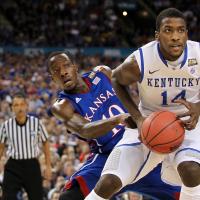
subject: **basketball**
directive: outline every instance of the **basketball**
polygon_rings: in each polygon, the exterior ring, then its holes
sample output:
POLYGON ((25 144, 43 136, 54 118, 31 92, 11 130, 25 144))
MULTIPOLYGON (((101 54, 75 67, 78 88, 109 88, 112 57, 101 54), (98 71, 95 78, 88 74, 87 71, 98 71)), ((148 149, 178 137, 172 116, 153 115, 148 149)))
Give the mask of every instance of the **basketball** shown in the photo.
POLYGON ((155 152, 162 153, 170 153, 176 150, 182 143, 184 139, 185 131, 185 130, 180 120, 177 119, 176 114, 173 113, 168 111, 159 111, 153 113, 148 117, 145 119, 142 125, 141 132, 141 139, 144 144, 151 150, 155 152))

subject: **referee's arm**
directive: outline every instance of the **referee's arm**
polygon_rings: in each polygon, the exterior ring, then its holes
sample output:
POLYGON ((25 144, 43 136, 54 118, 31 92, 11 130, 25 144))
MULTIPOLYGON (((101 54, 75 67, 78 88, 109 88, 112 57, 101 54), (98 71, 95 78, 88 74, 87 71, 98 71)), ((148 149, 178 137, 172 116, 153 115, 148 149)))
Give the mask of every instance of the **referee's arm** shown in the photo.
POLYGON ((6 136, 5 126, 4 123, 3 123, 0 128, 0 160, 2 156, 5 148, 6 136))
POLYGON ((52 172, 51 163, 50 148, 50 146, 48 140, 48 136, 45 126, 41 123, 43 122, 39 121, 39 132, 41 136, 43 148, 43 150, 45 157, 46 165, 45 174, 45 178, 49 180, 51 179, 52 172))

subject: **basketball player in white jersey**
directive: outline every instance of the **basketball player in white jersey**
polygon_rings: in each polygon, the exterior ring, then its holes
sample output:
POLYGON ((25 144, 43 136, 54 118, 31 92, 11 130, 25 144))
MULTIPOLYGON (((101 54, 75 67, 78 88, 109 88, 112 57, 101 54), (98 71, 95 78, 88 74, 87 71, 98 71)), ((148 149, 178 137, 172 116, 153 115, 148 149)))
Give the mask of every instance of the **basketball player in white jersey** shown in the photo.
MULTIPOLYGON (((155 111, 162 110, 168 110, 176 113, 181 118, 186 130, 183 144, 174 152, 166 156, 163 160, 162 176, 166 181, 175 183, 180 178, 182 186, 180 200, 200 200, 200 122, 199 118, 200 112, 200 43, 188 40, 188 35, 186 21, 182 12, 174 8, 169 8, 161 12, 158 16, 156 22, 156 40, 143 46, 134 52, 119 66, 115 69, 113 76, 113 85, 118 95, 136 122, 139 130, 145 117, 155 111), (140 99, 139 109, 137 110, 125 87, 137 81, 140 99)), ((98 187, 94 190, 98 193, 102 189, 98 187)))
MULTIPOLYGON (((120 149, 121 143, 117 144, 108 159, 104 167, 101 177, 93 191, 87 196, 85 200, 105 200, 110 198, 114 192, 127 185, 138 181, 147 174, 160 162, 162 162, 162 170, 161 177, 167 182, 176 185, 182 185, 180 200, 200 200, 200 122, 199 122, 200 108, 200 46, 198 42, 188 41, 186 21, 183 14, 178 9, 170 8, 162 11, 158 16, 156 23, 156 40, 140 48, 134 52, 118 67, 114 70, 112 79, 113 85, 118 95, 137 124, 139 132, 143 121, 148 115, 155 111, 162 110, 168 110, 174 112, 181 118, 186 130, 185 139, 182 145, 174 152, 168 155, 160 155, 150 151, 136 140, 132 144, 129 139, 125 142, 133 148, 126 150, 128 145, 120 149), (139 108, 135 105, 125 87, 135 82, 138 82, 138 87, 140 98, 139 108), (112 181, 107 181, 110 173, 114 177, 112 181), (115 190, 111 189, 115 186, 115 190)), ((133 138, 138 132, 133 130, 133 138)))

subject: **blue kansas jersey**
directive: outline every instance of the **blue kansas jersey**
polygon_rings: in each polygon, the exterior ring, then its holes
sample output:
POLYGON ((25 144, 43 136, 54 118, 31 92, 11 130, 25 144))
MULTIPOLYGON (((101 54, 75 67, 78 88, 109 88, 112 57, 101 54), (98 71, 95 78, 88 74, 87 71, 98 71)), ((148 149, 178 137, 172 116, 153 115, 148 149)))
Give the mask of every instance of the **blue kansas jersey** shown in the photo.
MULTIPOLYGON (((69 94, 63 91, 58 94, 59 99, 67 99, 71 102, 75 109, 75 111, 91 122, 103 119, 106 119, 118 114, 122 113, 127 112, 117 97, 115 92, 108 77, 104 73, 91 71, 91 72, 84 74, 82 77, 90 87, 90 91, 88 93, 74 94, 69 94)), ((124 132, 124 126, 118 125, 111 131, 107 133, 107 134, 96 139, 88 140, 90 147, 92 152, 97 153, 109 153, 117 143, 122 137, 124 132)))

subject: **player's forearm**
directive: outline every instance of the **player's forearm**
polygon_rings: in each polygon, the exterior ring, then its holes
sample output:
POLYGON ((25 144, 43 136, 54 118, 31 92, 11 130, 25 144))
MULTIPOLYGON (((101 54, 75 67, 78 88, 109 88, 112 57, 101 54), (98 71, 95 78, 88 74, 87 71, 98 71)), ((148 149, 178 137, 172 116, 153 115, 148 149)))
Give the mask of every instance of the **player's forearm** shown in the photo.
POLYGON ((47 141, 46 140, 43 144, 43 149, 45 157, 45 161, 47 166, 51 166, 51 160, 50 151, 49 142, 47 141))
POLYGON ((115 90, 117 95, 130 114, 133 119, 136 123, 142 118, 142 116, 138 108, 138 107, 132 99, 125 86, 121 85, 113 75, 112 80, 112 84, 115 90))
POLYGON ((1 159, 4 152, 5 146, 5 144, 1 143, 0 144, 0 159, 1 159))
POLYGON ((198 110, 198 114, 200 115, 200 101, 196 103, 198 110))
POLYGON ((114 128, 119 124, 121 120, 120 116, 116 116, 108 119, 95 121, 95 122, 86 123, 86 124, 80 126, 78 131, 77 131, 79 135, 85 138, 90 139, 97 138, 106 134, 114 128))

